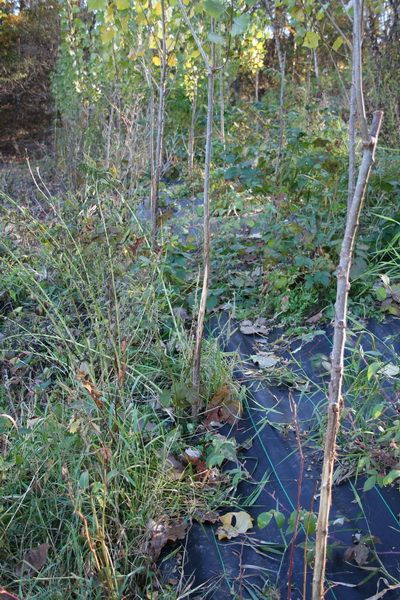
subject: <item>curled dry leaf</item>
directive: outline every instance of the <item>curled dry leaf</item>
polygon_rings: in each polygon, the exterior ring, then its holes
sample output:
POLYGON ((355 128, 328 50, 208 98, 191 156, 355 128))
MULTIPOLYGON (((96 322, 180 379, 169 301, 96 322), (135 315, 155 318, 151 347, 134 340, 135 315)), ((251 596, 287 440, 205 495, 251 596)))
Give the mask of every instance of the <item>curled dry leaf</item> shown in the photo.
POLYGON ((219 514, 217 512, 213 511, 205 511, 201 509, 196 509, 194 513, 193 514, 193 518, 200 523, 216 523, 220 518, 219 514))
POLYGON ((185 465, 172 454, 169 454, 166 459, 166 463, 167 475, 170 480, 175 481, 182 479, 183 474, 185 470, 185 465))
POLYGON ((36 548, 28 550, 24 553, 22 565, 17 568, 17 574, 20 576, 32 576, 39 572, 43 568, 47 561, 48 555, 48 551, 51 546, 47 543, 43 543, 36 548))
POLYGON ((310 324, 314 324, 318 322, 322 319, 323 315, 323 311, 319 311, 319 312, 306 319, 306 323, 310 324))
POLYGON ((82 385, 87 391, 90 395, 99 409, 104 409, 104 403, 101 399, 101 395, 99 391, 95 385, 90 379, 89 374, 89 368, 87 362, 81 362, 76 378, 82 385))
POLYGON ((211 486, 227 481, 227 477, 216 467, 208 468, 206 462, 201 460, 195 465, 196 473, 196 480, 200 482, 204 487, 211 486))
POLYGON ((250 335, 257 334, 264 335, 268 333, 268 329, 266 325, 266 319, 260 317, 253 322, 249 320, 245 320, 241 322, 240 327, 240 332, 246 335, 250 335))
POLYGON ((151 520, 148 525, 148 534, 144 549, 146 554, 150 556, 153 561, 156 561, 159 557, 164 546, 169 542, 173 542, 184 538, 187 532, 188 524, 182 519, 178 519, 172 522, 166 516, 157 520, 151 520))
POLYGON ((273 352, 265 352, 263 351, 258 354, 250 356, 251 360, 256 364, 258 364, 261 369, 266 369, 274 367, 280 360, 280 357, 276 356, 273 352))
POLYGON ((360 543, 347 548, 344 553, 344 559, 348 561, 352 560, 358 564, 358 566, 364 566, 368 561, 370 551, 367 545, 363 543, 360 543))
POLYGON ((244 511, 238 512, 229 512, 219 518, 222 524, 217 530, 217 535, 219 540, 230 539, 237 537, 240 535, 245 533, 253 527, 253 519, 248 513, 244 511))
POLYGON ((208 405, 206 413, 206 417, 203 423, 205 427, 209 427, 212 423, 219 424, 227 423, 234 425, 241 416, 242 412, 242 404, 239 398, 233 394, 231 389, 227 384, 223 384, 217 391, 212 398, 208 405))
POLYGON ((187 447, 189 448, 186 448, 183 454, 183 459, 189 464, 196 465, 199 463, 201 456, 201 451, 195 448, 187 447))

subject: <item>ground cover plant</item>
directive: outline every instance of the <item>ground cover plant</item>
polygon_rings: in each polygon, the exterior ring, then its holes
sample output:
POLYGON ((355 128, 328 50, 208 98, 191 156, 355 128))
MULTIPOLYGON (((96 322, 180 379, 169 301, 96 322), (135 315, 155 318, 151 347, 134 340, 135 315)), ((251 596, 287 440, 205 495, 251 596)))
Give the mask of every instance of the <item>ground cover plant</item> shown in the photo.
POLYGON ((356 588, 374 579, 377 599, 398 589, 399 573, 387 569, 376 531, 365 531, 347 547, 340 533, 358 535, 351 520, 329 517, 329 498, 301 502, 301 488, 309 470, 321 469, 323 449, 329 429, 323 496, 330 483, 350 486, 360 514, 369 523, 364 494, 389 490, 396 496, 400 479, 397 320, 400 316, 398 97, 398 0, 333 1, 177 0, 60 0, 53 2, 3 0, 0 4, 0 99, 5 117, 0 137, 0 598, 211 598, 225 577, 232 598, 311 597, 310 570, 314 570, 313 599, 341 584, 324 579, 324 570, 337 559, 370 572, 356 588), (197 524, 213 528, 213 537, 228 548, 237 544, 272 562, 259 565, 264 582, 254 581, 242 561, 237 574, 200 577, 191 566, 190 533, 197 524), (256 481, 250 450, 270 430, 289 440, 299 468, 294 488, 275 497, 274 479, 283 465, 271 464, 256 481), (260 403, 251 395, 258 385, 287 394, 286 406, 260 403), (335 325, 334 354, 314 352, 309 371, 301 350, 332 336, 335 325), (371 134, 365 128, 377 109, 385 113, 371 134), (356 185, 356 171, 374 157, 374 165, 356 185), (344 271, 349 284, 335 302, 337 284, 344 271), (327 397, 337 410, 334 428, 326 414, 327 397), (295 563, 301 555, 303 583, 298 584, 295 563), (346 342, 337 325, 349 322, 346 342), (364 207, 352 215, 353 197, 364 207), (242 336, 236 348, 229 345, 235 334, 242 336))

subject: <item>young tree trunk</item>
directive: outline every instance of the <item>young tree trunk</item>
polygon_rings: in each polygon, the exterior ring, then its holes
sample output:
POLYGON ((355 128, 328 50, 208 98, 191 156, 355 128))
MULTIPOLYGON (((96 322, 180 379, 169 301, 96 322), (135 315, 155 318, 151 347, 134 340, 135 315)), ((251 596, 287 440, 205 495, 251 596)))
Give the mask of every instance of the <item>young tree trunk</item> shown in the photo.
POLYGON ((211 156, 212 152, 212 135, 214 96, 215 49, 215 44, 212 44, 212 51, 211 64, 207 74, 208 78, 208 92, 207 115, 206 138, 205 158, 204 169, 204 185, 203 208, 204 214, 203 223, 203 277, 201 298, 198 313, 195 344, 193 354, 193 361, 192 382, 196 396, 196 400, 193 407, 193 416, 196 418, 201 405, 200 396, 200 381, 201 349, 204 330, 204 324, 206 309, 206 305, 208 294, 210 270, 210 246, 211 242, 209 197, 210 181, 211 156))
POLYGON ((284 115, 285 90, 286 78, 286 56, 282 49, 280 37, 281 32, 281 28, 277 13, 277 7, 269 0, 264 0, 264 2, 267 12, 272 23, 275 47, 278 58, 280 77, 280 100, 279 117, 280 127, 279 132, 278 151, 275 169, 275 179, 277 179, 279 174, 283 147, 285 122, 284 115))
MULTIPOLYGON (((366 134, 363 125, 363 153, 353 197, 348 207, 346 226, 341 249, 339 265, 337 269, 337 288, 333 345, 331 357, 331 375, 328 393, 328 420, 325 435, 325 445, 321 481, 320 502, 316 534, 315 561, 313 577, 312 600, 322 600, 324 596, 324 585, 329 518, 332 496, 332 483, 337 434, 339 429, 341 411, 343 403, 342 388, 344 369, 344 353, 346 337, 348 295, 350 288, 350 272, 360 215, 376 148, 383 115, 382 111, 376 111, 373 116, 371 132, 366 134)), ((361 69, 361 14, 359 0, 353 0, 354 11, 353 28, 354 51, 353 56, 356 88, 361 85, 361 74, 356 71, 361 69)), ((363 98, 362 87, 355 90, 363 107, 363 98)))
MULTIPOLYGON (((225 112, 224 89, 224 81, 223 70, 221 67, 219 74, 219 80, 220 102, 220 122, 221 140, 225 151, 225 112)), ((220 58, 220 63, 222 64, 221 56, 220 58)))
POLYGON ((321 481, 320 504, 317 524, 315 558, 312 600, 321 600, 324 595, 324 579, 329 516, 332 493, 332 482, 336 443, 340 417, 343 402, 342 395, 342 387, 344 367, 344 350, 346 337, 347 315, 347 307, 350 284, 349 278, 356 236, 358 230, 359 218, 372 165, 383 114, 380 110, 374 113, 369 141, 364 142, 363 155, 353 199, 349 207, 345 231, 340 256, 340 261, 337 270, 337 291, 335 309, 335 321, 333 347, 331 359, 331 377, 328 394, 328 420, 325 441, 324 457, 321 481))
POLYGON ((259 71, 258 68, 255 74, 255 102, 259 102, 259 71))
POLYGON ((109 121, 107 131, 106 152, 106 156, 105 165, 107 172, 110 166, 110 158, 111 146, 112 134, 114 118, 114 105, 112 105, 111 108, 109 116, 109 121))
MULTIPOLYGON (((199 307, 195 337, 195 342, 192 361, 192 383, 195 394, 195 400, 193 403, 192 414, 195 419, 201 406, 200 387, 201 348, 204 330, 204 324, 209 285, 210 269, 210 255, 211 243, 209 198, 212 143, 213 117, 214 107, 214 80, 216 68, 216 47, 215 43, 211 43, 211 62, 209 59, 192 25, 182 0, 178 0, 184 19, 195 41, 199 51, 203 59, 208 79, 207 116, 204 173, 204 184, 203 207, 204 214, 203 251, 203 272, 202 289, 199 307)), ((214 33, 214 19, 211 19, 211 33, 214 33)))
POLYGON ((319 66, 317 50, 315 48, 313 51, 314 69, 315 79, 316 77, 317 82, 319 82, 319 66))
POLYGON ((189 133, 188 154, 188 165, 189 175, 191 176, 193 172, 194 164, 194 158, 195 136, 196 110, 197 110, 197 91, 198 83, 196 78, 194 85, 192 102, 191 111, 191 121, 189 133))
POLYGON ((164 135, 165 113, 165 94, 167 66, 166 31, 165 0, 161 0, 162 34, 162 44, 161 51, 162 55, 159 88, 157 123, 157 132, 155 154, 155 162, 154 175, 151 187, 151 225, 152 223, 151 239, 153 250, 156 246, 157 230, 157 222, 159 199, 159 190, 161 175, 164 135))
POLYGON ((349 156, 348 183, 348 200, 347 205, 349 210, 354 195, 356 172, 356 127, 357 107, 357 103, 355 87, 354 59, 353 58, 352 77, 350 99, 349 124, 349 146, 348 150, 349 156))

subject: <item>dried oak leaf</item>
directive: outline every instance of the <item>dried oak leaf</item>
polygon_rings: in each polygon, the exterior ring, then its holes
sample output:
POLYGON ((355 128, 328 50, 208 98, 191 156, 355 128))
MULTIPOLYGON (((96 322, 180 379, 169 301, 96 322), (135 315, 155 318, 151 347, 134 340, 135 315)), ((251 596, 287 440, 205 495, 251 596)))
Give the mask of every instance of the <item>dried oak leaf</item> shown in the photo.
POLYGON ((217 535, 219 540, 230 539, 237 537, 240 535, 245 533, 253 527, 253 519, 247 512, 243 511, 237 512, 229 512, 219 518, 222 524, 217 530, 217 535))
POLYGON ((241 416, 242 412, 242 404, 239 398, 235 397, 230 388, 227 384, 223 384, 217 391, 212 398, 208 405, 206 413, 206 417, 203 423, 205 427, 209 427, 212 423, 219 424, 227 423, 234 425, 241 416))
POLYGON ((28 550, 24 553, 22 565, 19 566, 17 570, 19 575, 31 576, 36 574, 43 568, 47 561, 48 555, 48 551, 51 546, 47 543, 43 543, 36 548, 28 550))
POLYGON ((347 548, 344 553, 344 558, 347 562, 352 560, 356 562, 360 566, 365 565, 368 561, 370 551, 367 545, 363 543, 360 543, 347 548))
POLYGON ((172 522, 165 516, 157 521, 153 520, 150 521, 148 527, 148 536, 145 545, 145 551, 155 562, 159 557, 162 550, 167 543, 171 541, 176 541, 184 538, 187 532, 188 524, 182 519, 178 519, 172 522))

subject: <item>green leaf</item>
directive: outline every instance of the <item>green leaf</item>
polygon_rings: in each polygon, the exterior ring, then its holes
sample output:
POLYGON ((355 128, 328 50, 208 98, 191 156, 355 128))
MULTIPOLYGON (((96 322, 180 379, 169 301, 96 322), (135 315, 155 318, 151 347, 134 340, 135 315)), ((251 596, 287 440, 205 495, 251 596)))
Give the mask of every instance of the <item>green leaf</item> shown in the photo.
POLYGON ((282 529, 285 523, 285 518, 284 514, 279 511, 274 510, 274 517, 278 528, 281 529, 282 529))
POLYGON ((379 418, 382 414, 383 413, 386 406, 384 403, 382 403, 374 406, 372 412, 372 418, 375 419, 379 418))
POLYGON ((387 291, 385 287, 378 287, 374 290, 375 292, 375 294, 379 302, 380 301, 384 301, 387 297, 387 291))
POLYGON ((260 529, 264 528, 269 525, 273 517, 273 515, 272 511, 267 511, 269 512, 264 512, 259 514, 257 518, 257 525, 260 529))
POLYGON ((212 17, 216 19, 218 19, 221 17, 225 10, 224 6, 218 1, 216 0, 205 0, 203 4, 204 10, 212 17))
POLYGON ((248 15, 242 15, 234 18, 233 25, 232 24, 231 34, 232 36, 236 36, 241 34, 245 32, 249 25, 250 21, 250 16, 248 15))
POLYGON ((332 48, 334 51, 338 51, 341 47, 343 44, 343 39, 340 35, 339 37, 337 37, 332 47, 332 48))
POLYGON ((86 470, 81 473, 79 480, 79 485, 80 489, 85 490, 89 487, 89 472, 86 470))
POLYGON ((220 35, 216 33, 210 32, 209 32, 207 38, 208 36, 209 41, 216 44, 223 45, 225 44, 225 39, 220 35))
POLYGON ((400 469, 393 469, 395 470, 391 470, 388 475, 384 478, 384 485, 389 485, 393 483, 396 479, 400 478, 400 469))
POLYGON ((105 10, 107 6, 108 1, 106 0, 88 0, 88 10, 105 10))
POLYGON ((369 365, 367 371, 367 381, 370 381, 373 376, 377 373, 380 368, 381 368, 382 364, 381 362, 375 362, 370 364, 369 365))
POLYGON ((370 475, 372 476, 368 477, 364 484, 363 490, 365 492, 370 490, 375 486, 377 478, 376 475, 370 475))
POLYGON ((118 10, 125 10, 129 8, 130 8, 130 0, 116 0, 116 6, 118 10))
POLYGON ((317 49, 320 38, 319 34, 315 32, 309 31, 310 32, 306 32, 303 42, 303 46, 312 49, 317 49))
POLYGON ((116 30, 112 27, 109 27, 104 25, 100 27, 100 36, 102 43, 106 43, 110 42, 114 38, 116 34, 116 30))

